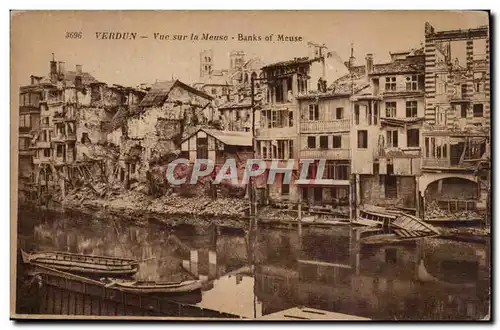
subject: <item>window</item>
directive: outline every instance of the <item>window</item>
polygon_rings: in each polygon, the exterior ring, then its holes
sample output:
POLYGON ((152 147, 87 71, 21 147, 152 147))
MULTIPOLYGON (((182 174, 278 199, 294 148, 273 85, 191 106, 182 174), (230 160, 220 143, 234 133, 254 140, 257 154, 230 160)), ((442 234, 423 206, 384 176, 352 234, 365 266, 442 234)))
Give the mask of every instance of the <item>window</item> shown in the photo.
POLYGON ((407 132, 407 147, 419 147, 419 129, 408 129, 407 132))
POLYGON ((28 148, 27 140, 24 138, 20 138, 19 141, 19 150, 24 150, 28 148))
POLYGON ((483 104, 474 104, 473 107, 473 116, 476 117, 483 117, 483 104))
POLYGON ((316 148, 316 137, 312 136, 309 136, 307 140, 308 146, 308 148, 312 149, 316 148))
POLYGON ((412 117, 416 117, 418 116, 417 107, 417 101, 407 101, 406 104, 406 116, 407 118, 412 117))
POLYGON ((406 90, 409 91, 416 91, 417 89, 417 84, 418 82, 417 75, 409 75, 411 76, 406 76, 406 90))
POLYGON ((386 175, 385 178, 385 182, 384 186, 385 190, 385 197, 388 198, 397 198, 397 177, 392 175, 386 175))
POLYGON ((398 146, 398 131, 396 130, 391 130, 387 131, 387 146, 390 147, 397 148, 398 146))
POLYGON ((344 109, 343 107, 339 107, 337 108, 336 109, 336 119, 343 119, 344 113, 344 109))
POLYGON ((281 188, 281 194, 284 195, 289 195, 290 189, 289 184, 286 184, 282 183, 281 188))
POLYGON ((333 148, 341 148, 341 136, 335 136, 334 134, 333 139, 333 148))
POLYGON ((367 130, 358 130, 358 148, 362 148, 364 149, 368 148, 368 141, 367 130))
POLYGON ((371 125, 372 123, 372 103, 370 102, 369 101, 368 106, 366 109, 366 116, 368 123, 368 125, 371 125))
POLYGON ((20 127, 29 128, 31 127, 31 118, 29 114, 25 115, 20 115, 20 124, 19 122, 20 127))
POLYGON ((385 90, 388 91, 395 91, 396 89, 396 77, 386 77, 385 84, 385 90))
POLYGON ((310 104, 309 107, 309 120, 319 120, 319 108, 318 104, 310 104))
POLYGON ((354 108, 355 116, 355 124, 358 125, 359 125, 359 106, 357 103, 354 108))
POLYGON ((320 136, 320 148, 323 149, 328 149, 328 136, 320 136))
POLYGON ((63 156, 64 146, 65 145, 59 144, 58 144, 56 148, 56 157, 61 157, 63 156))
POLYGON ((465 98, 467 95, 467 86, 466 84, 462 84, 461 87, 461 92, 462 98, 465 98))
POLYGON ((466 118, 467 116, 467 104, 460 104, 461 116, 461 118, 466 118))
POLYGON ((397 117, 396 116, 396 102, 387 102, 385 103, 386 113, 386 117, 391 118, 397 117))

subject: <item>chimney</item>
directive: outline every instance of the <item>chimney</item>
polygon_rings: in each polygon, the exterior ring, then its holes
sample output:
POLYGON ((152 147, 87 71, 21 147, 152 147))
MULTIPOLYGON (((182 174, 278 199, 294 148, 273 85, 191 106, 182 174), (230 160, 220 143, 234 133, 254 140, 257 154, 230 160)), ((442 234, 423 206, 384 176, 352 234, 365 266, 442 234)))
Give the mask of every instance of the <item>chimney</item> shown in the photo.
POLYGON ((76 71, 77 75, 81 75, 82 73, 82 65, 77 64, 76 67, 76 71))
POLYGON ((59 63, 59 74, 64 74, 65 70, 65 66, 64 68, 65 63, 61 61, 59 63))
POLYGON ((54 53, 52 53, 52 59, 50 62, 50 74, 49 74, 51 82, 54 83, 56 83, 57 79, 57 63, 55 60, 54 53))
POLYGON ((366 56, 366 73, 367 75, 372 73, 373 71, 373 55, 372 53, 368 53, 366 56))

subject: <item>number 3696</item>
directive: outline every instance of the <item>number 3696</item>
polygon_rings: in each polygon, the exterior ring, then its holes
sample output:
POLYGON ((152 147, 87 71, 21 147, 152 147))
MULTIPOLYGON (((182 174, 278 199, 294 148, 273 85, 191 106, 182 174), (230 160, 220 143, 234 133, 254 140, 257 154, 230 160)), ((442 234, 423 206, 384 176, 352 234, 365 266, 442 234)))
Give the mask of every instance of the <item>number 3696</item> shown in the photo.
POLYGON ((81 39, 83 35, 82 32, 66 32, 65 38, 68 39, 81 39))

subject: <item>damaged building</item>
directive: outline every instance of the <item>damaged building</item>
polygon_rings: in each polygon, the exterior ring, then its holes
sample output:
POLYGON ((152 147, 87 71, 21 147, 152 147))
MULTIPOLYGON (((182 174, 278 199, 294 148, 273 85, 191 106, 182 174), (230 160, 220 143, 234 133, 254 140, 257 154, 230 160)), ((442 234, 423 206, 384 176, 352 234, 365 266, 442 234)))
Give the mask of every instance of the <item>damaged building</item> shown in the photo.
POLYGON ((301 106, 308 107, 307 102, 299 103, 298 97, 313 91, 326 92, 327 81, 333 81, 338 71, 334 69, 336 60, 325 46, 320 46, 313 44, 309 44, 309 50, 310 56, 269 64, 262 68, 265 81, 263 103, 261 107, 259 128, 256 133, 256 156, 267 161, 269 170, 272 160, 277 161, 279 167, 287 167, 289 160, 295 160, 293 167, 288 169, 292 171, 291 183, 287 183, 283 181, 285 174, 278 173, 273 183, 260 188, 265 190, 266 200, 272 203, 296 203, 300 197, 299 191, 295 181, 299 176, 299 160, 302 156, 299 135, 301 129, 302 117, 307 110, 302 111, 301 106))
POLYGON ((120 141, 120 169, 117 175, 127 188, 132 180, 142 181, 146 179, 148 174, 155 165, 167 164, 169 159, 177 157, 180 151, 180 146, 183 135, 189 135, 189 131, 208 124, 208 115, 213 97, 178 80, 157 82, 153 85, 138 105, 125 114, 117 114, 114 130, 108 136, 108 140, 120 141))
POLYGON ((351 133, 353 144, 353 166, 352 171, 355 175, 356 195, 357 207, 362 209, 365 205, 377 205, 387 207, 397 207, 412 212, 417 211, 416 185, 421 169, 421 128, 424 117, 424 49, 414 49, 409 51, 392 53, 390 63, 374 64, 373 54, 366 54, 366 65, 354 68, 360 77, 364 78, 367 85, 351 97, 353 110, 353 129, 351 133))
MULTIPOLYGON (((81 65, 76 65, 75 71, 65 70, 65 62, 57 62, 53 59, 50 63, 48 77, 33 77, 30 89, 39 91, 38 96, 29 100, 33 102, 37 101, 39 106, 39 117, 34 119, 36 124, 32 123, 32 138, 29 145, 32 151, 33 177, 31 184, 36 194, 40 197, 45 193, 50 194, 57 191, 63 198, 67 189, 83 183, 94 181, 98 175, 106 182, 107 168, 113 160, 113 149, 108 145, 106 136, 109 128, 108 124, 120 107, 126 107, 138 97, 141 98, 141 92, 123 88, 119 86, 109 86, 100 82, 90 74, 83 71, 81 65)), ((26 95, 21 88, 21 95, 26 95)))
POLYGON ((478 217, 478 213, 488 208, 490 185, 489 179, 491 122, 490 99, 490 81, 489 30, 487 26, 464 30, 437 31, 427 22, 425 28, 425 55, 426 59, 425 78, 425 123, 423 133, 423 174, 420 179, 419 192, 425 203, 425 217, 426 221, 453 219, 470 220, 478 217), (487 168, 482 172, 480 168, 487 168))

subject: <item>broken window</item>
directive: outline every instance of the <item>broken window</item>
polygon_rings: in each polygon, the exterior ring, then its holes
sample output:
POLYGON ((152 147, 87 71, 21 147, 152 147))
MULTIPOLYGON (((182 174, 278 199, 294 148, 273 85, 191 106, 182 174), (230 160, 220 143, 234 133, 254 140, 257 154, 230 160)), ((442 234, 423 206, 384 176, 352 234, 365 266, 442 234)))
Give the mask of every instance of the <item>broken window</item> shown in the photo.
POLYGON ((473 107, 473 116, 476 117, 483 117, 483 104, 474 104, 473 107))
POLYGON ((85 133, 82 133, 81 142, 82 144, 91 143, 91 141, 87 132, 83 132, 85 133))
POLYGON ((344 108, 342 107, 337 107, 336 110, 336 119, 343 119, 344 115, 344 108))
POLYGON ((483 72, 476 72, 473 74, 474 84, 474 88, 476 93, 482 92, 484 91, 484 87, 485 73, 483 72))
POLYGON ((387 133, 387 146, 390 147, 397 148, 398 146, 398 131, 396 130, 388 130, 387 133))
POLYGON ((406 117, 408 118, 412 117, 416 117, 418 116, 417 105, 417 101, 407 101, 406 104, 406 117))
POLYGON ((328 136, 320 136, 320 148, 323 149, 328 149, 328 136))
POLYGON ((360 148, 364 149, 368 148, 368 141, 367 130, 358 130, 358 144, 357 142, 358 148, 360 148))
POLYGON ((314 120, 319 120, 319 108, 318 104, 310 104, 309 107, 309 120, 313 121, 314 120))
POLYGON ((410 147, 419 147, 419 129, 408 129, 407 132, 407 146, 410 147))
POLYGON ((316 148, 316 137, 312 136, 309 136, 307 139, 308 144, 308 148, 312 149, 316 148))
POLYGON ((355 124, 358 125, 359 125, 359 106, 357 103, 354 107, 355 117, 355 124))
POLYGON ((341 140, 342 140, 340 135, 334 135, 333 138, 333 143, 332 147, 335 149, 336 148, 341 148, 341 140))
POLYGON ((388 91, 396 91, 396 77, 386 77, 385 82, 385 90, 388 91))
POLYGON ((396 116, 396 102, 387 102, 385 103, 386 113, 386 117, 389 118, 395 118, 396 116))
POLYGON ((410 76, 406 76, 406 90, 409 91, 416 91, 418 88, 418 80, 417 75, 408 75, 410 76))
POLYGON ((384 186, 385 190, 385 197, 388 198, 397 198, 397 177, 392 175, 386 175, 385 178, 385 182, 384 186))

